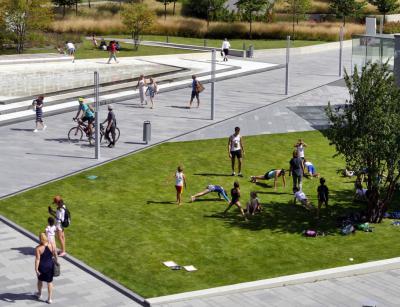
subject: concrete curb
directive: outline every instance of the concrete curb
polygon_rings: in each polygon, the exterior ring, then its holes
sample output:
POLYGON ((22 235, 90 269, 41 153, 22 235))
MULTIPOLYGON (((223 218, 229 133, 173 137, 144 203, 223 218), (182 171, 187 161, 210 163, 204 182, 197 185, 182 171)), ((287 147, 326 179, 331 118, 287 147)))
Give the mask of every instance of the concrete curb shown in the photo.
MULTIPOLYGON (((104 283, 115 290, 136 302, 144 306, 148 306, 144 298, 121 285, 115 281, 107 277, 101 273, 90 267, 83 262, 74 257, 70 255, 66 255, 63 259, 64 259, 80 269, 85 272, 104 283)), ((32 233, 18 225, 1 215, 0 216, 0 221, 37 243, 39 243, 38 237, 32 233)))
POLYGON ((146 299, 146 302, 151 306, 159 304, 165 304, 203 297, 217 296, 231 294, 236 294, 239 292, 245 292, 263 289, 267 289, 305 283, 310 283, 328 279, 348 277, 356 275, 361 275, 369 273, 392 269, 396 269, 400 268, 400 257, 396 258, 358 264, 322 270, 285 276, 274 278, 225 286, 171 295, 146 299))

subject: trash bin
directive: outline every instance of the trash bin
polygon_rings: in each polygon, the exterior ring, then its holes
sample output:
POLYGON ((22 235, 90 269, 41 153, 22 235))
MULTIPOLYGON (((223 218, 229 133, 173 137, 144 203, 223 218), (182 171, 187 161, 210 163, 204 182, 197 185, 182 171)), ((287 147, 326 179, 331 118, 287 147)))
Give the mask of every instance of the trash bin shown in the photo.
POLYGON ((254 56, 254 50, 253 45, 250 45, 248 49, 246 51, 246 57, 249 58, 253 58, 254 56))
POLYGON ((144 121, 143 126, 143 143, 144 141, 147 145, 151 140, 151 125, 150 121, 144 121))

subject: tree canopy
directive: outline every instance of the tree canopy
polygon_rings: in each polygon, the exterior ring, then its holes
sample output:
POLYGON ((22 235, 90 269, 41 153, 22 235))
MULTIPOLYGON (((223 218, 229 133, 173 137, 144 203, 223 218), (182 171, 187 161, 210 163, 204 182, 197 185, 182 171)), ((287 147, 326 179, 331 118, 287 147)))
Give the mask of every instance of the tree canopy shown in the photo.
POLYGON ((235 3, 238 8, 242 13, 245 18, 245 20, 249 22, 249 38, 252 38, 252 24, 254 17, 255 14, 260 13, 264 13, 267 9, 270 4, 276 1, 266 0, 237 0, 239 1, 235 3))
POLYGON ((398 0, 368 0, 370 1, 368 2, 377 7, 378 11, 382 14, 383 14, 385 20, 386 13, 387 14, 393 12, 395 12, 400 6, 398 2, 398 0))
POLYGON ((331 5, 331 9, 336 15, 338 17, 343 19, 343 23, 345 26, 346 22, 346 18, 350 16, 355 17, 353 16, 358 16, 363 10, 366 4, 366 1, 350 0, 332 0, 331 5))
POLYGON ((360 75, 356 68, 352 77, 345 73, 345 81, 350 94, 350 98, 341 109, 330 106, 327 109, 327 114, 331 122, 331 126, 326 132, 327 137, 336 148, 338 154, 343 156, 348 167, 356 171, 363 169, 367 171, 368 205, 367 211, 370 222, 380 222, 394 194, 396 186, 400 178, 400 90, 395 84, 393 74, 388 65, 374 64, 367 64, 362 70, 360 75))

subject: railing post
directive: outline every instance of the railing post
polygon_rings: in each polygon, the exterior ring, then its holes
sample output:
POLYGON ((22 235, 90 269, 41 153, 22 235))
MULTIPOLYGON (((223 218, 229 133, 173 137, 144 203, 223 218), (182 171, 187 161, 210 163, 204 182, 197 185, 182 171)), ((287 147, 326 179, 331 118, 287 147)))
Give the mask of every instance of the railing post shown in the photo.
POLYGON ((344 34, 344 30, 343 26, 341 26, 340 31, 339 38, 340 42, 339 59, 339 77, 342 77, 342 72, 343 52, 343 46, 344 34))
POLYGON ((216 49, 213 49, 211 55, 211 120, 214 120, 215 116, 215 81, 216 75, 215 77, 216 69, 216 49))
POLYGON ((285 95, 288 95, 289 91, 289 70, 290 54, 291 40, 290 36, 287 36, 286 56, 286 66, 285 83, 285 95))

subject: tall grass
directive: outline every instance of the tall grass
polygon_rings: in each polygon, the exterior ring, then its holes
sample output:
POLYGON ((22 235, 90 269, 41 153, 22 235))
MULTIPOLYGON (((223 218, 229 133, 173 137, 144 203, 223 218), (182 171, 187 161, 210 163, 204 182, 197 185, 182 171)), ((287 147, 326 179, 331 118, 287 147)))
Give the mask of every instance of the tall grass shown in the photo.
MULTIPOLYGON (((157 21, 150 31, 144 34, 178 36, 204 38, 202 37, 215 38, 247 38, 249 29, 248 23, 240 22, 229 23, 223 22, 211 22, 208 30, 206 21, 199 19, 168 16, 166 22, 161 16, 157 21)), ((105 18, 100 21, 96 19, 73 17, 63 20, 54 21, 50 29, 57 33, 79 33, 88 34, 95 33, 98 35, 121 34, 127 34, 128 32, 124 26, 118 14, 111 18, 105 18)), ((341 23, 335 22, 313 23, 315 22, 300 22, 295 28, 295 38, 303 40, 311 40, 334 41, 338 39, 338 34, 341 23)), ((282 39, 292 34, 292 24, 289 22, 268 23, 256 22, 253 25, 253 39, 282 39)), ((346 28, 346 38, 350 38, 352 34, 363 33, 365 29, 363 25, 347 23, 346 28)))

